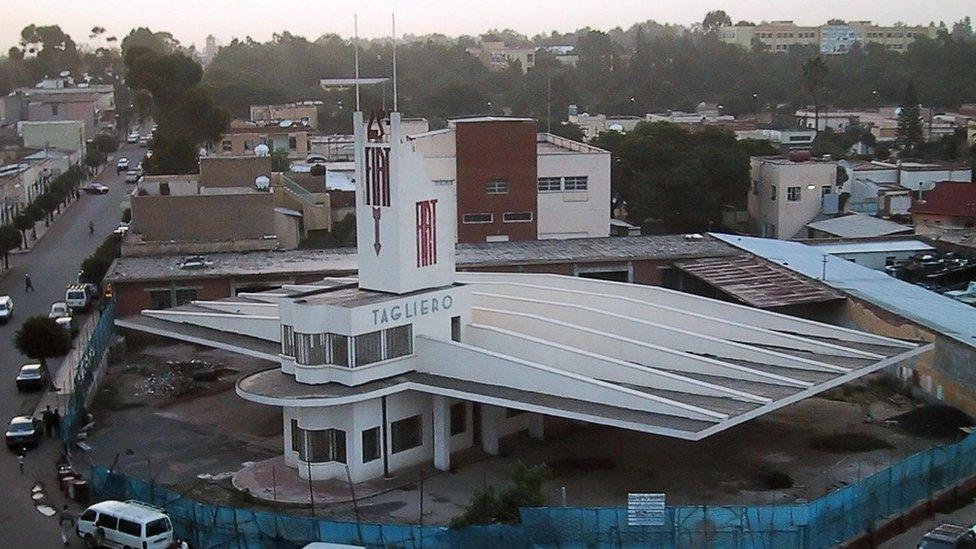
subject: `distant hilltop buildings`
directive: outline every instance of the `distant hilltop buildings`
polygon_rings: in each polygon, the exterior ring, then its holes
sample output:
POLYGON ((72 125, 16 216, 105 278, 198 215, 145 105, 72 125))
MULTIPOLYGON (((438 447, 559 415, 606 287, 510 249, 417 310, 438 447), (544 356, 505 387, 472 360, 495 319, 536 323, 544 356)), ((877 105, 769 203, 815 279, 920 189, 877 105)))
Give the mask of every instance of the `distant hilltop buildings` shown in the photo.
POLYGON ((822 54, 829 55, 847 53, 855 43, 866 44, 878 44, 890 50, 902 52, 919 37, 936 38, 937 29, 936 25, 922 26, 877 26, 868 21, 834 22, 819 26, 799 26, 791 21, 775 21, 756 25, 739 25, 724 27, 719 30, 719 36, 723 42, 740 45, 745 48, 752 48, 754 44, 759 45, 767 51, 778 52, 787 52, 791 47, 800 46, 818 45, 822 54))

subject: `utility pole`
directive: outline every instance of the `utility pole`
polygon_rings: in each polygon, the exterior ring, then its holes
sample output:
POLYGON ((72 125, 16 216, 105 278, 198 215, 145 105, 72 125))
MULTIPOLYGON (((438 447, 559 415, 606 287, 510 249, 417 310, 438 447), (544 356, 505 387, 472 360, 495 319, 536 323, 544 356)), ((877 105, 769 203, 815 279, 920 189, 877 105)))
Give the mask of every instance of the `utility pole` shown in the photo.
POLYGON ((551 134, 551 75, 547 79, 547 132, 551 134))
POLYGON ((826 281, 826 273, 829 254, 824 254, 822 257, 822 281, 826 281))

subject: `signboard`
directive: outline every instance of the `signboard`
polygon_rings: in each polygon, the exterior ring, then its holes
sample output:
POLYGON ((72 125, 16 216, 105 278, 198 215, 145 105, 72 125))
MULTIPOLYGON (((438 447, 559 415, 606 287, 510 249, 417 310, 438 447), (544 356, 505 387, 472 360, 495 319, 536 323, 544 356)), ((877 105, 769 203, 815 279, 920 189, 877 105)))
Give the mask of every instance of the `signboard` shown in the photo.
POLYGON ((627 518, 627 522, 628 526, 663 526, 666 520, 665 509, 665 494, 661 493, 628 493, 627 518))

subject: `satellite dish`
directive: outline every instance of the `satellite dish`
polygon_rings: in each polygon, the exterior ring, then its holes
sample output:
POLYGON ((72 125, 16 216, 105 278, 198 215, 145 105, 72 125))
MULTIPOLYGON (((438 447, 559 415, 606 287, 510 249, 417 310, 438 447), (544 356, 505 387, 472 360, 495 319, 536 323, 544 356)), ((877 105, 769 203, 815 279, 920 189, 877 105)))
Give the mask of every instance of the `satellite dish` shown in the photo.
POLYGON ((260 156, 262 157, 270 155, 270 148, 265 144, 259 144, 254 148, 254 152, 256 156, 260 156))
POLYGON ((270 178, 266 176, 262 175, 255 178, 255 187, 260 190, 267 190, 270 186, 270 178))
POLYGON ((294 123, 291 119, 286 119, 279 122, 279 127, 286 128, 291 127, 294 123))

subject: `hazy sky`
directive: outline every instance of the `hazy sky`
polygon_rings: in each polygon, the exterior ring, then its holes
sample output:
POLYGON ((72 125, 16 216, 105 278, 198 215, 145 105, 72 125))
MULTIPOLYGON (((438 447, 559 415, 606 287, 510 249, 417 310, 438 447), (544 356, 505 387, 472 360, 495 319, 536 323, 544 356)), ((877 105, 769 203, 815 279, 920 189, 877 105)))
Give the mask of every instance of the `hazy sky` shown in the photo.
POLYGON ((735 20, 793 20, 802 24, 820 24, 831 18, 870 20, 887 24, 902 20, 909 23, 952 22, 968 15, 976 19, 976 0, 818 0, 812 1, 716 0, 358 0, 129 0, 125 2, 100 0, 0 0, 0 45, 4 52, 18 41, 20 29, 29 24, 58 24, 78 42, 85 42, 92 26, 102 26, 121 39, 132 27, 141 26, 170 31, 184 44, 195 43, 201 47, 207 34, 212 33, 224 44, 234 37, 250 36, 258 41, 268 40, 273 32, 286 30, 312 38, 329 32, 352 35, 352 13, 359 13, 361 37, 388 36, 390 13, 396 12, 398 32, 417 34, 439 32, 451 35, 479 33, 490 28, 511 28, 529 35, 554 30, 567 31, 586 26, 604 30, 649 19, 665 22, 686 24, 699 21, 708 10, 723 9, 735 20))

